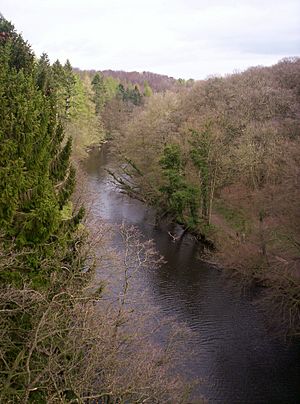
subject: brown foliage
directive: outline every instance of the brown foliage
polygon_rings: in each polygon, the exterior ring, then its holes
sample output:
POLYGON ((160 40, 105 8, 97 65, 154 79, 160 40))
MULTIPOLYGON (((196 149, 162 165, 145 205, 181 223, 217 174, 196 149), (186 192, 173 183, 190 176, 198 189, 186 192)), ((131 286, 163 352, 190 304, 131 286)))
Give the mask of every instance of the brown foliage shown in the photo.
MULTIPOLYGON (((0 291, 1 331, 1 345, 0 358, 2 369, 1 378, 1 403, 39 401, 48 403, 65 402, 94 402, 101 399, 105 402, 160 403, 187 403, 188 391, 181 377, 174 372, 176 356, 179 352, 177 342, 181 341, 184 331, 169 323, 169 338, 167 344, 157 345, 153 336, 159 331, 161 325, 154 321, 153 313, 148 313, 143 310, 139 311, 130 304, 128 291, 131 279, 137 271, 157 265, 161 260, 149 242, 144 243, 140 241, 140 236, 135 229, 122 226, 120 230, 124 247, 121 252, 110 251, 105 244, 103 232, 107 235, 107 228, 97 229, 98 239, 97 247, 98 265, 105 261, 108 267, 113 267, 121 281, 114 290, 119 292, 112 295, 103 292, 103 284, 90 284, 88 272, 81 273, 81 261, 87 262, 88 251, 79 250, 78 269, 65 267, 63 272, 52 273, 51 284, 47 289, 38 291, 25 283, 22 288, 2 287, 0 291)), ((10 254, 6 257, 2 254, 1 267, 5 268, 17 261, 19 256, 10 254)))
POLYGON ((278 294, 277 287, 291 291, 282 295, 288 307, 299 310, 299 306, 292 304, 289 296, 300 300, 299 290, 290 288, 287 282, 281 282, 278 261, 285 262, 282 280, 287 269, 290 282, 299 283, 299 267, 295 264, 299 258, 300 232, 299 211, 300 189, 299 183, 300 117, 299 79, 300 69, 299 58, 282 60, 276 65, 268 68, 260 67, 251 68, 244 72, 221 78, 215 77, 196 83, 191 89, 185 89, 180 93, 154 97, 150 101, 143 112, 125 126, 117 140, 116 150, 121 162, 126 158, 131 160, 144 175, 138 175, 132 170, 130 179, 149 203, 160 201, 159 189, 163 183, 162 169, 158 163, 166 144, 178 144, 185 160, 185 179, 194 186, 199 184, 199 173, 191 163, 189 153, 191 129, 201 133, 209 124, 213 131, 210 140, 209 158, 216 170, 214 178, 214 199, 212 217, 213 232, 212 236, 219 252, 221 262, 237 269, 249 279, 258 279, 274 291, 274 303, 278 294))

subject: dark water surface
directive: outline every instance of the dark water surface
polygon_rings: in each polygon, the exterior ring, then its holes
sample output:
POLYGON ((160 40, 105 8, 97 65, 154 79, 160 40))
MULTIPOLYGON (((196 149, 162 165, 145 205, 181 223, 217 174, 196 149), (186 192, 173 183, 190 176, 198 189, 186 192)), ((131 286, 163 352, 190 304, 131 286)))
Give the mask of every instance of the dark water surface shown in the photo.
MULTIPOLYGON (((153 239, 158 250, 168 262, 159 269, 140 274, 143 283, 147 286, 148 292, 143 297, 143 304, 159 306, 160 316, 172 315, 178 323, 183 323, 194 332, 186 341, 186 347, 196 352, 186 365, 189 374, 203 379, 204 383, 200 385, 199 391, 210 403, 300 403, 300 387, 299 344, 285 344, 272 336, 265 317, 251 299, 241 295, 222 275, 221 271, 199 260, 197 244, 188 236, 181 241, 174 242, 168 234, 168 228, 155 228, 153 211, 138 201, 133 200, 118 192, 111 183, 105 168, 109 164, 107 147, 103 147, 102 151, 93 150, 85 164, 89 186, 93 193, 94 200, 92 208, 93 214, 109 223, 124 223, 136 225, 145 237, 153 239)), ((173 227, 172 234, 176 234, 177 228, 173 227)))

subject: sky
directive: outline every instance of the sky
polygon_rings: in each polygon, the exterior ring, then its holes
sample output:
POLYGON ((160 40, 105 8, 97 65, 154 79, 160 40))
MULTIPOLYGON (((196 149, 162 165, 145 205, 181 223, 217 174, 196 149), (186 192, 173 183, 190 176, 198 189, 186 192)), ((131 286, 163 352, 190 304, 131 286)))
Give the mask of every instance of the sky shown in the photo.
POLYGON ((300 0, 238 0, 88 0, 0 0, 0 11, 15 27, 31 45, 37 56, 46 52, 53 63, 58 58, 62 63, 68 58, 73 66, 82 69, 140 71, 149 71, 179 78, 203 79, 212 75, 222 75, 243 70, 250 66, 271 65, 283 58, 300 55, 300 0))

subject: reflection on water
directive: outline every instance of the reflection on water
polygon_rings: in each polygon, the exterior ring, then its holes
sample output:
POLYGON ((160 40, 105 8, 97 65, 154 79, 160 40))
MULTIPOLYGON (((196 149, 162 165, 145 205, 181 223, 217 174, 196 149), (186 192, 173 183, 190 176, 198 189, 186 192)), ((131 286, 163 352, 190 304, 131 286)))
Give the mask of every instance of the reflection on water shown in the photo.
POLYGON ((190 375, 202 378, 206 381, 198 389, 211 403, 299 403, 300 387, 299 345, 287 346, 270 335, 263 315, 248 297, 243 297, 225 280, 220 271, 197 259, 197 244, 188 236, 181 241, 174 242, 168 234, 168 230, 176 234, 176 226, 171 229, 154 227, 154 212, 138 201, 133 200, 118 192, 110 182, 105 167, 108 163, 107 158, 107 151, 105 147, 101 152, 93 151, 85 165, 90 188, 96 198, 92 208, 94 214, 109 223, 124 223, 136 225, 145 237, 153 239, 158 250, 168 262, 158 270, 142 272, 137 280, 136 288, 147 286, 147 294, 143 294, 143 304, 158 306, 161 317, 171 315, 180 323, 185 323, 193 332, 186 342, 187 347, 191 347, 195 353, 192 360, 185 364, 190 375))

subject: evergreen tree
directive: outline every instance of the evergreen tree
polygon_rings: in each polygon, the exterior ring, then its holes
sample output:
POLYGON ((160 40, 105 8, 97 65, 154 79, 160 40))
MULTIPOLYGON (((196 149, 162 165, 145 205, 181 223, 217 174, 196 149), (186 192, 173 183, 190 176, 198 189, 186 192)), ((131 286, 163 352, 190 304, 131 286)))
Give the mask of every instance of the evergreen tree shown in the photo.
POLYGON ((65 98, 65 109, 66 117, 70 116, 69 115, 69 111, 71 107, 71 100, 74 93, 74 88, 76 80, 73 71, 72 67, 69 60, 67 60, 65 64, 63 69, 64 71, 64 78, 65 98))
POLYGON ((129 99, 133 104, 137 106, 142 104, 142 95, 139 89, 138 85, 135 85, 133 89, 130 91, 129 95, 129 99))
POLYGON ((21 402, 34 402, 45 403, 53 400, 53 390, 48 389, 50 377, 44 375, 56 374, 50 368, 56 354, 55 369, 60 369, 57 379, 53 382, 60 401, 66 399, 66 391, 71 397, 75 396, 65 375, 73 365, 72 360, 77 348, 67 349, 69 334, 67 330, 73 320, 67 313, 74 303, 70 297, 85 284, 84 276, 80 277, 82 269, 82 255, 79 260, 78 248, 82 238, 74 231, 83 213, 82 209, 73 217, 71 212, 67 219, 65 212, 71 206, 68 201, 75 184, 75 170, 70 166, 71 140, 64 141, 63 126, 59 120, 59 84, 55 83, 47 55, 36 62, 28 44, 14 30, 13 26, 0 16, 0 213, 0 298, 1 314, 0 401, 4 403, 21 402), (51 325, 46 338, 37 335, 51 325), (67 287, 72 287, 73 293, 66 292, 67 287), (37 375, 38 385, 32 386, 37 375), (45 378, 45 383, 41 382, 40 376, 45 378))
POLYGON ((0 112, 0 226, 3 233, 8 237, 14 237, 19 245, 41 244, 50 240, 59 230, 61 223, 61 215, 62 201, 66 202, 65 194, 69 195, 74 182, 74 173, 69 168, 69 158, 71 150, 71 143, 70 139, 62 148, 63 134, 63 129, 57 117, 57 108, 55 92, 50 91, 52 85, 55 91, 55 86, 51 82, 51 71, 47 56, 43 55, 35 67, 33 55, 30 48, 22 38, 15 33, 13 26, 1 17, 0 22, 0 31, 8 34, 0 39, 0 94, 2 102, 0 112), (64 192, 64 186, 71 188, 64 192))
POLYGON ((64 120, 69 119, 70 110, 72 107, 76 82, 76 78, 71 65, 68 59, 64 66, 57 60, 53 65, 51 69, 52 78, 52 82, 55 98, 56 96, 57 111, 60 117, 64 120))
POLYGON ((50 95, 50 93, 53 88, 53 84, 52 73, 49 59, 47 55, 48 54, 43 53, 41 57, 38 61, 36 68, 36 82, 38 86, 38 88, 42 91, 44 95, 50 95))
POLYGON ((143 96, 141 93, 138 85, 129 85, 125 88, 123 84, 120 83, 118 86, 117 91, 116 97, 121 100, 125 103, 130 104, 137 106, 141 105, 143 100, 143 96))
POLYGON ((126 91, 124 86, 121 82, 118 86, 117 91, 117 98, 121 99, 123 101, 127 100, 126 99, 126 91))
POLYGON ((101 113, 104 107, 105 103, 107 99, 107 91, 105 83, 103 76, 98 73, 96 73, 92 80, 92 87, 94 92, 94 96, 93 100, 95 104, 96 111, 96 115, 97 114, 101 113))
POLYGON ((0 14, 0 45, 2 49, 4 45, 8 49, 9 47, 9 56, 8 63, 10 67, 15 69, 19 71, 22 69, 29 72, 32 68, 34 61, 34 56, 32 52, 28 43, 23 40, 22 36, 16 33, 12 24, 8 21, 0 14))

